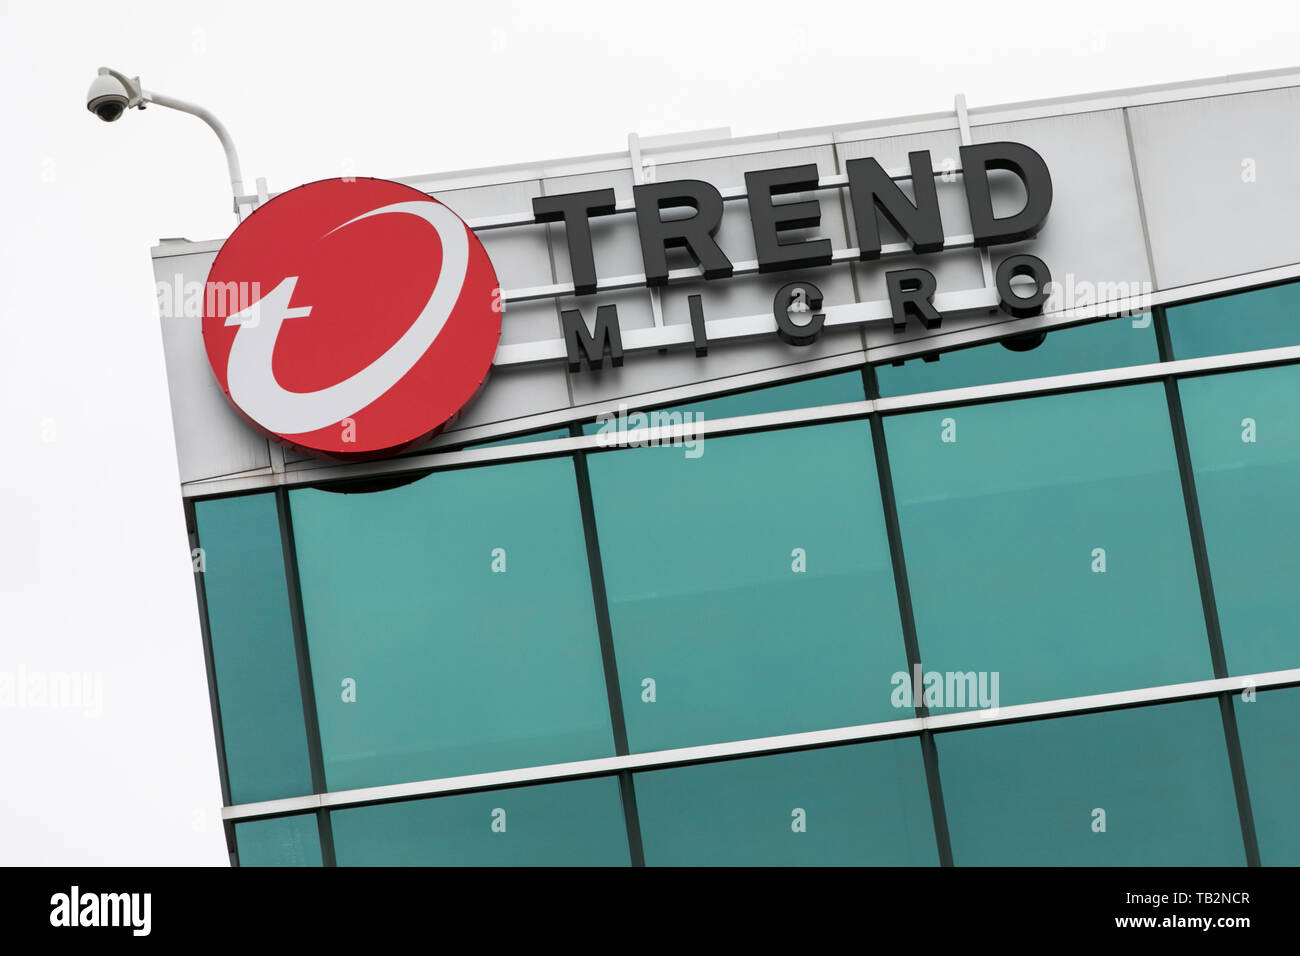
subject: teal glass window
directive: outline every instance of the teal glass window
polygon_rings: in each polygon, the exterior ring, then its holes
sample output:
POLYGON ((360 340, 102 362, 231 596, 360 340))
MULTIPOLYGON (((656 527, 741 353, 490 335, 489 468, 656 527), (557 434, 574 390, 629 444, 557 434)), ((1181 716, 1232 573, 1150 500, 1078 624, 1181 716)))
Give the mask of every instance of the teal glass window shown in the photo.
POLYGON ((1300 666, 1300 634, 1295 623, 1300 619, 1300 495, 1300 374, 1300 366, 1286 366, 1185 379, 1178 383, 1226 658, 1231 673, 1257 673, 1300 666))
MULTIPOLYGON (((864 401, 865 393, 861 371, 855 368, 853 371, 735 393, 676 405, 662 411, 670 413, 690 413, 694 422, 864 401)), ((604 429, 619 427, 626 429, 650 427, 650 422, 631 421, 620 426, 617 420, 607 419, 584 425, 584 434, 598 434, 604 429)), ((626 415, 647 414, 638 409, 629 409, 626 415)))
POLYGON ((1255 693, 1253 700, 1244 700, 1241 691, 1233 698, 1260 858, 1263 865, 1286 866, 1300 865, 1300 827, 1296 826, 1297 795, 1300 791, 1300 687, 1255 693))
POLYGON ((932 706, 965 708, 970 679, 949 681, 946 675, 972 675, 985 681, 985 703, 1008 705, 1188 681, 1213 676, 1166 400, 1160 384, 1050 396, 887 417, 885 429, 925 681, 932 672, 943 679, 944 695, 931 698, 932 706))
POLYGON ((646 864, 673 866, 843 866, 938 865, 938 856, 919 740, 913 737, 879 742, 717 762, 672 769, 640 772, 633 777, 646 864))
POLYGON ((598 778, 340 810, 330 814, 336 857, 339 866, 629 866, 631 861, 617 778, 598 778))
POLYGON ((195 507, 216 683, 232 802, 238 804, 312 793, 304 714, 290 612, 280 528, 274 494, 260 494, 197 502, 195 507))
POLYGON ((1211 699, 1129 709, 936 734, 938 761, 955 864, 979 866, 1152 866, 1245 865, 1245 856, 1218 703, 1211 699))
POLYGON ((319 867, 323 865, 316 817, 312 813, 237 823, 235 829, 239 863, 241 867, 319 867))
POLYGON ((1181 359, 1282 347, 1300 344, 1300 283, 1292 283, 1171 307, 1166 310, 1173 357, 1181 359))
POLYGON ((646 751, 912 717, 913 711, 892 706, 890 676, 907 668, 869 429, 862 421, 707 439, 694 459, 682 446, 657 446, 590 454, 588 462, 628 738, 632 751, 646 751))
POLYGON ((887 397, 1046 377, 1104 369, 1156 363, 1159 359, 1151 315, 1119 317, 1047 332, 1038 345, 1025 351, 1013 351, 1000 342, 942 353, 937 361, 911 360, 900 366, 882 365, 876 367, 877 384, 882 397, 887 397))
POLYGON ((405 486, 369 494, 339 494, 310 488, 291 491, 291 506, 327 782, 335 790, 599 757, 613 754, 613 741, 573 462, 565 458, 434 473, 405 486))

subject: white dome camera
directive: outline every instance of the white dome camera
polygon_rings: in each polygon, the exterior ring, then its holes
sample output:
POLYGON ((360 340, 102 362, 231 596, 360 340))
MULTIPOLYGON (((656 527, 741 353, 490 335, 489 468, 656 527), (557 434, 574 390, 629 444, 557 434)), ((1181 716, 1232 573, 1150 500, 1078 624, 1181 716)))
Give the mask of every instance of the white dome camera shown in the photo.
POLYGON ((139 78, 129 78, 118 72, 102 66, 88 90, 86 101, 87 109, 106 122, 114 122, 129 108, 143 106, 139 78))

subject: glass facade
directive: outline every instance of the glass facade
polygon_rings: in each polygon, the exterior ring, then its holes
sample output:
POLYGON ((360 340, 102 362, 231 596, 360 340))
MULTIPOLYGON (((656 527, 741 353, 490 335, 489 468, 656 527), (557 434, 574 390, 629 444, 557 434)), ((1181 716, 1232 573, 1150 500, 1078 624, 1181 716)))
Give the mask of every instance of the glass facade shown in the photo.
POLYGON ((1208 866, 1246 863, 1219 709, 1215 700, 1198 700, 940 734, 937 742, 954 863, 970 865, 1208 866))
POLYGON ((323 861, 317 821, 315 815, 296 815, 238 823, 235 828, 241 866, 292 867, 321 866, 323 861))
POLYGON ((890 674, 907 668, 869 431, 858 421, 707 440, 704 454, 693 460, 672 446, 626 449, 590 457, 591 486, 630 750, 647 751, 867 723, 897 717, 886 693, 871 694, 870 687, 889 689, 890 674))
POLYGON ((312 785, 280 526, 273 494, 264 494, 200 502, 194 508, 202 554, 201 563, 213 663, 225 747, 230 796, 235 803, 254 802, 309 793, 312 785))
POLYGON ((928 803, 921 749, 915 737, 869 744, 813 750, 638 773, 635 778, 636 800, 647 865, 685 866, 696 865, 935 865, 938 861, 935 833, 928 803))
POLYGON ((613 755, 614 748, 572 460, 553 459, 434 474, 383 493, 349 494, 311 489, 293 490, 290 496, 326 780, 331 791, 613 755))
POLYGON ((1017 704, 1209 678, 1213 675, 1164 390, 1156 383, 893 416, 885 421, 922 661, 939 672, 999 673, 999 701, 1017 704))
POLYGON ((1300 667, 1300 638, 1295 623, 1300 620, 1300 547, 1300 498, 1296 494, 1300 481, 1300 366, 1284 366, 1193 378, 1179 382, 1179 388, 1229 673, 1253 673, 1300 667))
MULTIPOLYGON (((1300 668, 1300 548, 1300 365, 1278 365, 1114 383, 1079 381, 985 395, 975 405, 933 398, 843 420, 771 422, 686 444, 622 447, 591 443, 558 457, 528 457, 528 442, 569 435, 567 428, 486 444, 517 460, 417 475, 385 486, 324 485, 196 502, 194 525, 207 562, 201 577, 231 803, 351 790, 346 808, 235 823, 241 865, 970 865, 1188 865, 1297 864, 1300 846, 1288 817, 1299 777, 1300 690, 1236 685, 1173 701, 1119 699, 1124 692, 1300 668), (403 792, 365 790, 476 774, 499 775, 403 792), (920 725, 925 714, 958 714, 958 724, 920 725), (1034 713, 979 714, 1029 704, 1034 713)), ((1299 344, 1297 284, 1229 296, 947 354, 935 361, 852 371, 672 406, 713 420, 911 395, 1299 344)), ((599 436, 598 421, 574 431, 599 436)))
POLYGON ((341 810, 330 814, 338 865, 561 866, 627 866, 631 860, 617 779, 608 777, 341 810))

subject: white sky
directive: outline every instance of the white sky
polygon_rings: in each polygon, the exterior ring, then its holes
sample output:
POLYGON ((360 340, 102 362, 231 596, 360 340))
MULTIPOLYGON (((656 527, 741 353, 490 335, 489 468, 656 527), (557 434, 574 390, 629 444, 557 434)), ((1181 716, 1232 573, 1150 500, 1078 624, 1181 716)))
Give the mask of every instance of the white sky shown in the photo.
POLYGON ((907 4, 678 0, 648 4, 539 2, 391 3, 0 2, 0 90, 8 99, 2 136, 5 200, 0 222, 0 680, 60 671, 99 675, 102 713, 0 705, 0 864, 225 864, 217 768, 175 459, 149 250, 159 237, 215 238, 233 226, 224 161, 215 137, 196 119, 155 107, 106 126, 84 110, 84 92, 100 64, 141 76, 146 87, 203 104, 223 119, 239 144, 246 182, 265 175, 272 191, 344 173, 390 177, 625 149, 629 131, 648 135, 726 125, 741 135, 950 109, 958 91, 976 106, 1300 65, 1295 43, 1300 14, 1292 3, 986 2, 907 4))

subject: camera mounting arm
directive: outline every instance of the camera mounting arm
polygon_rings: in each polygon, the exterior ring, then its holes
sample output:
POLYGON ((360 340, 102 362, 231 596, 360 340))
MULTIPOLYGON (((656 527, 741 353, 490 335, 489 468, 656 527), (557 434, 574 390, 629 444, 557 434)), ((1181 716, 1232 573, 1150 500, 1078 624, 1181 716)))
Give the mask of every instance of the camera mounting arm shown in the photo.
POLYGON ((139 77, 131 77, 107 67, 99 67, 96 84, 92 86, 88 105, 93 111, 102 100, 113 101, 107 113, 97 113, 101 119, 114 120, 127 109, 137 108, 142 110, 151 104, 191 114, 205 122, 217 136, 225 153, 232 190, 234 213, 242 220, 241 198, 244 194, 244 185, 237 153, 232 139, 228 131, 218 118, 205 108, 195 104, 142 88, 139 77), (115 79, 121 89, 114 90, 112 84, 115 79), (95 99, 97 93, 102 99, 95 99))
POLYGON ((244 186, 238 156, 233 142, 228 131, 218 118, 203 107, 156 92, 141 89, 141 110, 147 104, 153 104, 191 114, 202 120, 211 128, 218 138, 225 152, 231 184, 234 210, 237 216, 241 218, 240 198, 244 193, 244 186))

